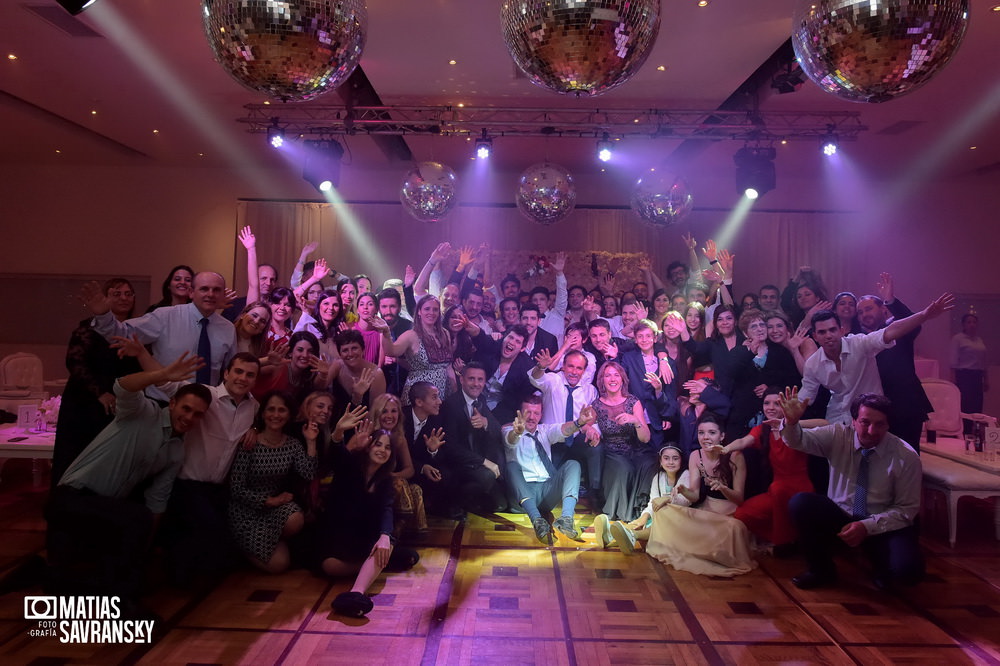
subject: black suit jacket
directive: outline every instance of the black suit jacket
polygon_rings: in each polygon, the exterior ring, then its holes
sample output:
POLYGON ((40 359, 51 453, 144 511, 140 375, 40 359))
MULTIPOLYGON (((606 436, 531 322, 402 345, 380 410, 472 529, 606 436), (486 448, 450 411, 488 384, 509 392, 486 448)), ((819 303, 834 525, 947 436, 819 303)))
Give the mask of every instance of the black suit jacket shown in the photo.
MULTIPOLYGON (((512 422, 524 399, 536 391, 535 387, 531 384, 528 374, 536 363, 522 351, 513 361, 502 383, 503 391, 501 400, 492 411, 498 422, 502 425, 512 422)), ((480 334, 473 339, 476 350, 473 358, 484 366, 488 382, 496 372, 501 360, 501 346, 504 340, 494 341, 491 336, 480 334)))
MULTIPOLYGON (((895 418, 900 421, 914 419, 921 423, 927 419, 927 415, 933 408, 915 371, 914 358, 914 349, 915 341, 922 328, 918 327, 898 340, 893 347, 883 350, 875 356, 885 396, 891 400, 895 418)), ((897 299, 887 307, 896 320, 902 319, 914 313, 897 299)))
POLYGON ((445 430, 445 442, 433 457, 427 449, 424 440, 424 435, 428 435, 433 429, 445 427, 444 415, 430 416, 421 431, 414 437, 412 433, 413 425, 412 408, 407 406, 404 410, 404 432, 409 446, 414 468, 418 475, 425 464, 440 469, 454 469, 464 466, 482 465, 482 457, 477 457, 468 449, 463 450, 461 446, 451 446, 451 438, 445 430))
POLYGON ((535 338, 535 346, 530 355, 532 358, 540 352, 544 348, 549 350, 550 355, 555 355, 559 349, 558 341, 555 335, 541 328, 537 328, 535 338))
POLYGON ((460 390, 448 397, 442 404, 441 414, 444 418, 447 446, 462 449, 464 458, 466 452, 471 453, 480 465, 484 457, 501 466, 504 461, 504 456, 500 423, 489 409, 484 400, 480 400, 479 413, 487 419, 488 424, 485 429, 472 427, 471 418, 466 409, 466 401, 464 392, 460 390))

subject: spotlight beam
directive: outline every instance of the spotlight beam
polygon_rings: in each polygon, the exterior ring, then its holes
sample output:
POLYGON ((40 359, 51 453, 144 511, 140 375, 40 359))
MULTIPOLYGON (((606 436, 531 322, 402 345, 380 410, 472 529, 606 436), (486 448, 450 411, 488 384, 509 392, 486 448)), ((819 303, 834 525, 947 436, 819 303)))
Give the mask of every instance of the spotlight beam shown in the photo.
POLYGON ((392 275, 394 270, 379 249, 377 243, 365 230, 364 224, 356 217, 351 209, 344 201, 335 186, 323 192, 325 198, 331 206, 336 222, 344 232, 362 266, 371 267, 372 274, 381 275, 392 275))

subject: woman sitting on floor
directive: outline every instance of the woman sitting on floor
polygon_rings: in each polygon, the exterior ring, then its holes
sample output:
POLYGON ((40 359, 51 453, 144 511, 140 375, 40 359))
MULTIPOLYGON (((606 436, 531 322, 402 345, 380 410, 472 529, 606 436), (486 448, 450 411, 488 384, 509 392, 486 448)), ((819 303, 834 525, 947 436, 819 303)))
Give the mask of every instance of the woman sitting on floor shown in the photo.
POLYGON ((320 540, 320 564, 323 574, 333 577, 356 576, 351 590, 340 594, 332 601, 332 609, 339 614, 357 617, 365 616, 374 606, 365 592, 384 569, 399 571, 411 569, 419 560, 419 554, 412 549, 394 546, 393 531, 393 486, 390 461, 392 450, 389 434, 379 431, 372 437, 373 423, 367 422, 359 427, 347 447, 336 447, 332 450, 333 478, 327 498, 320 540))
POLYGON ((287 541, 304 527, 303 512, 290 491, 293 474, 305 480, 312 479, 316 469, 319 428, 315 422, 306 423, 301 430, 306 446, 288 432, 292 417, 292 398, 283 392, 272 392, 263 397, 255 426, 259 433, 256 445, 251 449, 239 448, 232 467, 230 482, 231 499, 229 511, 230 527, 239 546, 254 565, 270 573, 281 573, 289 567, 290 557, 287 541))
POLYGON ((675 568, 693 573, 729 577, 750 572, 757 565, 750 553, 749 532, 744 524, 731 516, 743 501, 746 468, 740 452, 722 454, 723 429, 719 418, 709 412, 699 418, 698 436, 701 449, 691 453, 689 464, 690 486, 678 485, 678 492, 694 504, 695 508, 669 504, 654 512, 646 553, 675 568))
POLYGON ((680 506, 690 506, 689 500, 677 491, 679 486, 690 486, 688 470, 681 471, 683 456, 681 450, 675 446, 669 445, 660 449, 659 454, 660 470, 653 478, 650 490, 650 501, 637 519, 627 523, 621 521, 611 522, 606 514, 599 514, 594 522, 596 543, 602 548, 606 548, 612 540, 626 555, 634 552, 636 541, 648 541, 654 512, 669 504, 676 504, 680 506))

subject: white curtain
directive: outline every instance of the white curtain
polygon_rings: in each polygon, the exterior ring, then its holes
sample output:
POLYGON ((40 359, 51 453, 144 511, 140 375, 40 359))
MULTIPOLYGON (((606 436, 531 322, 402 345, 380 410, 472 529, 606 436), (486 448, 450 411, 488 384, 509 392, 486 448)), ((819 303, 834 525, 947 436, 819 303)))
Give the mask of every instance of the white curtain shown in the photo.
MULTIPOLYGON (((657 231, 643 225, 629 209, 577 209, 566 219, 550 226, 541 226, 524 219, 515 208, 507 206, 459 206, 443 221, 433 224, 415 221, 397 203, 352 203, 341 206, 310 202, 242 201, 238 205, 238 226, 250 224, 257 238, 259 261, 279 266, 279 284, 287 284, 302 245, 316 240, 320 247, 310 258, 325 257, 329 264, 344 274, 369 273, 377 287, 387 278, 400 277, 406 263, 419 270, 437 243, 447 240, 455 247, 488 243, 494 249, 548 255, 564 250, 588 264, 575 269, 589 273, 589 253, 595 251, 615 253, 647 253, 652 257, 654 270, 662 277, 668 264, 675 259, 686 260, 688 254, 679 236, 689 230, 701 246, 719 232, 728 211, 694 211, 679 227, 657 231)), ((847 288, 864 294, 872 290, 879 268, 877 247, 869 247, 858 217, 848 212, 751 212, 736 231, 728 248, 735 254, 735 298, 768 282, 783 286, 800 266, 808 265, 820 271, 832 294, 847 288)), ((236 285, 246 285, 245 253, 237 240, 236 285)))

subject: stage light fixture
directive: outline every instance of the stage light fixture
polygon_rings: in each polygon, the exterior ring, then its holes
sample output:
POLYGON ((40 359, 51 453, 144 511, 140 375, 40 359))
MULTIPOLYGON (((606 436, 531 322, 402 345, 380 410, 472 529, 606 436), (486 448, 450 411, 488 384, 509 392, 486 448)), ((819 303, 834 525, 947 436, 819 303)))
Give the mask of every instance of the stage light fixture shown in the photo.
POLYGON ((829 133, 821 140, 821 148, 824 155, 829 157, 834 155, 837 153, 839 144, 838 138, 834 133, 829 133))
POLYGON ((72 15, 76 15, 81 13, 97 1, 95 0, 57 0, 59 5, 61 6, 72 15))
POLYGON ((733 158, 736 166, 736 179, 737 191, 742 195, 750 199, 755 199, 774 189, 776 182, 775 168, 773 162, 776 156, 775 147, 745 146, 736 152, 733 158))
POLYGON ((268 143, 275 148, 280 148, 284 145, 285 135, 284 131, 278 124, 278 119, 274 118, 272 121, 272 126, 268 128, 267 133, 268 143))
POLYGON ((327 192, 339 184, 341 161, 344 151, 343 147, 337 140, 308 140, 303 142, 304 155, 303 172, 303 178, 321 192, 327 192))
POLYGON ((597 142, 597 151, 598 159, 603 162, 608 162, 612 158, 613 152, 613 146, 610 140, 610 137, 608 133, 604 133, 602 139, 597 142))
POLYGON ((481 137, 476 140, 475 149, 476 157, 479 159, 488 159, 492 150, 492 140, 489 136, 487 130, 483 128, 481 137))

